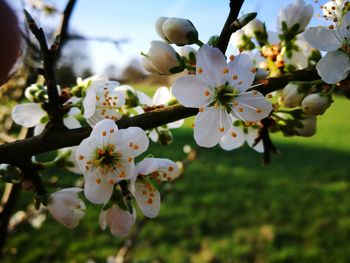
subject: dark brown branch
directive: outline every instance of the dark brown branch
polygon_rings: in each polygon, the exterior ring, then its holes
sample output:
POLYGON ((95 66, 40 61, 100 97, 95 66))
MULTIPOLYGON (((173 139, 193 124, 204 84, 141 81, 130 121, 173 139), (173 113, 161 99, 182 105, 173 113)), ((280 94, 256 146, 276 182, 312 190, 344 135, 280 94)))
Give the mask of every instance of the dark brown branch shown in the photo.
POLYGON ((63 47, 69 38, 69 22, 71 18, 74 8, 77 2, 77 0, 69 0, 63 12, 63 14, 61 24, 56 35, 60 35, 60 42, 59 46, 58 46, 53 58, 55 62, 57 61, 61 54, 61 51, 63 47))
POLYGON ((6 242, 7 238, 8 230, 8 224, 11 216, 13 212, 18 199, 21 188, 21 184, 13 184, 6 202, 3 207, 2 211, 0 215, 0 259, 3 254, 4 246, 6 242))
POLYGON ((52 121, 58 128, 63 126, 63 122, 62 120, 63 116, 62 107, 57 87, 55 72, 55 64, 54 55, 53 55, 56 51, 56 49, 50 50, 48 46, 45 34, 42 28, 39 28, 29 13, 26 10, 25 13, 29 28, 39 43, 42 57, 43 61, 43 65, 44 71, 42 72, 44 76, 46 85, 48 90, 48 95, 49 101, 46 106, 45 109, 48 113, 52 121))
MULTIPOLYGON (((32 156, 39 153, 71 146, 78 145, 84 138, 88 137, 91 132, 91 128, 82 128, 62 131, 56 130, 54 126, 48 128, 43 134, 30 138, 6 144, 0 145, 0 163, 7 163, 18 166, 21 162, 21 158, 32 156)), ((148 112, 132 117, 120 119, 117 123, 119 128, 125 128, 135 126, 140 127, 145 130, 154 128, 165 124, 197 114, 198 109, 184 107, 176 104, 175 106, 167 107, 148 112)), ((281 89, 290 81, 302 81, 300 80, 310 81, 320 79, 315 70, 309 69, 305 69, 277 78, 268 78, 266 86, 260 86, 259 91, 265 94, 281 89)))
POLYGON ((225 53, 231 36, 238 28, 232 26, 233 24, 237 19, 241 8, 243 4, 244 0, 230 0, 230 11, 228 17, 222 30, 220 34, 219 40, 217 46, 223 53, 225 53))

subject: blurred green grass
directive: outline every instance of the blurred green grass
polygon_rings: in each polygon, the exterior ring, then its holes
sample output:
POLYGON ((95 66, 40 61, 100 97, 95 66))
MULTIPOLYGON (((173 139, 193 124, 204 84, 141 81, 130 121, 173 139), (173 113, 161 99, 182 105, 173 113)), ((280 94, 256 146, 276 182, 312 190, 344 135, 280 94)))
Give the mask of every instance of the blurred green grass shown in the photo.
MULTIPOLYGON (((136 262, 350 262, 349 244, 350 240, 350 127, 348 115, 349 101, 337 97, 333 106, 318 120, 318 134, 311 138, 285 138, 277 134, 272 137, 281 154, 273 157, 271 166, 263 167, 260 162, 260 155, 247 147, 231 152, 226 152, 217 147, 210 149, 200 149, 198 159, 189 166, 184 176, 172 186, 172 192, 168 194, 158 217, 148 222, 141 232, 136 246, 129 256, 136 262)), ((58 224, 49 216, 41 229, 36 229, 25 223, 9 236, 6 256, 4 262, 85 262, 89 259, 99 262, 106 262, 107 257, 116 253, 123 240, 110 235, 109 231, 101 231, 98 226, 98 214, 101 209, 97 206, 89 205, 85 218, 76 229, 69 230, 58 224)), ((182 159, 185 155, 182 150, 184 144, 195 146, 191 129, 187 127, 174 131, 175 142, 169 148, 153 143, 147 153, 154 153, 156 157, 170 158, 175 160, 182 159)), ((67 183, 76 180, 79 176, 66 173, 58 169, 52 169, 43 176, 59 175, 61 183, 67 183)), ((24 193, 18 210, 31 200, 30 194, 24 193)))

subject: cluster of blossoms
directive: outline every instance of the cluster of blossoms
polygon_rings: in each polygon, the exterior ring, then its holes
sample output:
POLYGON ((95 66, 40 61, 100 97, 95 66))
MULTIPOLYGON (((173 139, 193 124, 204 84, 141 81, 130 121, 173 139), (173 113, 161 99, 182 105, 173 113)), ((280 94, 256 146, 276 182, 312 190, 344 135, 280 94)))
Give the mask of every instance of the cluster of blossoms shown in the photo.
MULTIPOLYGON (((127 85, 122 85, 103 76, 94 76, 83 80, 78 78, 77 84, 68 91, 57 88, 62 100, 65 112, 63 123, 68 129, 78 128, 85 124, 92 127, 92 133, 76 147, 60 149, 54 163, 64 166, 71 171, 85 176, 83 188, 74 187, 62 189, 51 194, 45 200, 49 212, 57 221, 70 228, 76 227, 85 214, 85 205, 78 195, 82 191, 89 202, 103 206, 98 221, 103 230, 108 226, 114 236, 125 236, 136 221, 135 203, 146 217, 153 218, 158 215, 160 208, 160 194, 155 185, 175 179, 181 173, 178 165, 169 159, 148 157, 141 159, 141 155, 148 149, 149 139, 167 145, 173 141, 170 129, 179 128, 184 122, 180 120, 146 131, 138 127, 119 129, 116 122, 124 116, 131 116, 179 103, 186 107, 199 109, 194 124, 194 139, 200 147, 213 147, 218 145, 225 150, 232 150, 242 146, 245 142, 257 152, 265 152, 262 131, 281 132, 285 135, 312 136, 316 131, 316 117, 324 113, 332 102, 332 94, 336 88, 336 83, 347 79, 350 69, 350 45, 350 5, 346 1, 334 0, 322 6, 325 20, 331 20, 333 24, 328 27, 307 27, 313 14, 313 7, 302 0, 296 0, 279 12, 277 22, 278 32, 268 32, 264 23, 256 19, 248 19, 232 37, 231 41, 239 50, 236 55, 226 56, 221 50, 215 47, 216 39, 212 38, 205 44, 201 41, 194 25, 187 19, 161 16, 155 23, 156 30, 162 40, 152 41, 150 51, 143 55, 143 67, 151 73, 168 74, 182 73, 175 80, 171 88, 161 86, 151 98, 127 85), (265 95, 263 85, 269 81, 264 78, 278 76, 314 65, 322 80, 289 82, 280 93, 276 93, 277 99, 271 101, 272 94, 265 95), (327 52, 323 58, 316 48, 327 52), (188 45, 198 44, 198 50, 188 45)), ((34 127, 35 136, 42 133, 50 119, 45 109, 48 99, 47 86, 36 84, 26 88, 25 95, 30 102, 17 105, 12 112, 13 121, 25 127, 34 127)))

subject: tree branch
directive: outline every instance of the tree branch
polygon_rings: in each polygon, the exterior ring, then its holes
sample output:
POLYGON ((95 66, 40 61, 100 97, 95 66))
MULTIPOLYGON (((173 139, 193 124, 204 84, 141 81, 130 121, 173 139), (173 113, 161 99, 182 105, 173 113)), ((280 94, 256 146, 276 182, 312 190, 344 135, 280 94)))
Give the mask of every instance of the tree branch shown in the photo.
POLYGON ((243 4, 244 0, 230 0, 230 11, 228 17, 220 34, 219 40, 218 41, 217 48, 218 48, 225 54, 231 35, 238 29, 240 29, 233 26, 232 27, 233 24, 237 19, 241 8, 243 4))

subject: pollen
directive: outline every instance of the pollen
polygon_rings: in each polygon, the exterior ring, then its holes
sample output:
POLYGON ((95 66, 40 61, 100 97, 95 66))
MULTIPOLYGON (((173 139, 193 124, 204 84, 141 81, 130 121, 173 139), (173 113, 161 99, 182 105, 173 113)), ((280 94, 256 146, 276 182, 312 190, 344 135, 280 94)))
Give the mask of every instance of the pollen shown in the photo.
POLYGON ((236 136, 238 135, 234 132, 231 132, 231 136, 234 138, 238 137, 236 136))
POLYGON ((266 97, 271 99, 273 97, 272 94, 267 94, 267 96, 266 97))
POLYGON ((169 172, 173 171, 175 169, 171 166, 169 166, 168 169, 169 172))
POLYGON ((258 94, 258 91, 255 90, 251 93, 255 96, 258 94))
POLYGON ((203 70, 200 66, 197 70, 197 73, 200 74, 204 71, 203 70))
POLYGON ((107 135, 106 131, 103 131, 102 134, 102 136, 106 136, 107 135))
POLYGON ((115 184, 115 181, 112 179, 110 179, 109 182, 112 186, 113 185, 115 184))
POLYGON ((130 141, 129 145, 132 149, 133 146, 133 143, 131 142, 130 141))
POLYGON ((136 144, 134 144, 133 148, 134 150, 138 150, 139 148, 140 147, 136 144))
POLYGON ((330 25, 328 28, 332 30, 334 29, 334 25, 330 25))
POLYGON ((238 102, 236 101, 234 101, 233 104, 234 106, 238 106, 238 102))
POLYGON ((133 160, 133 158, 131 157, 130 158, 129 156, 128 161, 130 164, 133 160))
POLYGON ((219 127, 219 131, 222 132, 224 132, 225 128, 224 130, 224 127, 219 127))
POLYGON ((205 90, 204 94, 205 96, 209 96, 210 95, 210 91, 209 90, 205 90))
POLYGON ((102 183, 101 182, 101 179, 99 178, 98 178, 94 181, 98 184, 102 183))
POLYGON ((242 81, 240 81, 239 80, 238 85, 240 85, 244 82, 242 81))
POLYGON ((245 110, 241 107, 239 107, 238 110, 239 112, 243 112, 245 110))
POLYGON ((232 78, 232 80, 237 80, 238 78, 238 76, 237 75, 233 75, 232 78))
POLYGON ((199 108, 199 112, 204 112, 204 108, 199 108))
POLYGON ((256 73, 257 71, 257 70, 254 66, 251 70, 252 73, 256 73))
POLYGON ((143 195, 147 195, 147 191, 145 190, 143 191, 142 192, 143 195))
POLYGON ((228 68, 224 68, 222 72, 224 73, 222 74, 226 74, 229 73, 229 69, 228 68))
POLYGON ((114 133, 114 129, 110 129, 110 133, 114 133))
POLYGON ((119 173, 118 177, 121 178, 125 178, 126 176, 126 175, 125 171, 121 171, 123 172, 119 173))
POLYGON ((153 203, 153 199, 152 198, 148 198, 147 201, 148 204, 152 204, 153 203))
POLYGON ((258 108, 256 110, 257 113, 261 113, 262 111, 262 109, 258 108))
POLYGON ((234 55, 230 55, 229 58, 230 61, 234 61, 235 57, 234 55))
POLYGON ((96 96, 96 99, 97 101, 101 99, 100 98, 99 96, 96 96))
POLYGON ((79 160, 83 160, 85 157, 82 155, 80 155, 79 158, 79 160))

